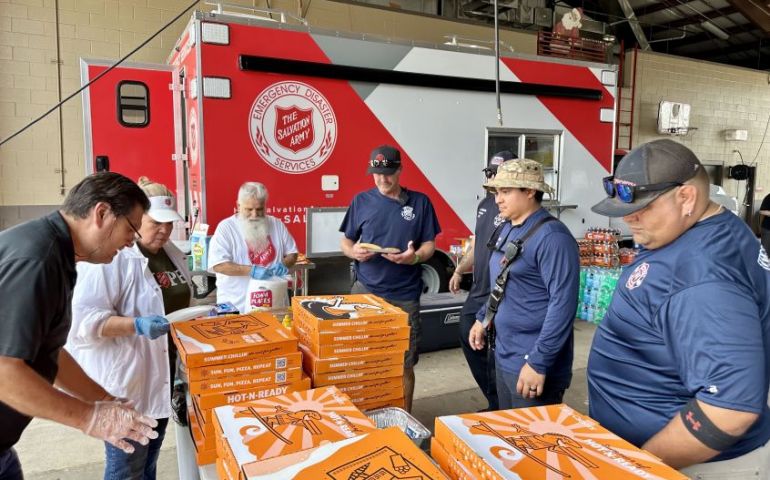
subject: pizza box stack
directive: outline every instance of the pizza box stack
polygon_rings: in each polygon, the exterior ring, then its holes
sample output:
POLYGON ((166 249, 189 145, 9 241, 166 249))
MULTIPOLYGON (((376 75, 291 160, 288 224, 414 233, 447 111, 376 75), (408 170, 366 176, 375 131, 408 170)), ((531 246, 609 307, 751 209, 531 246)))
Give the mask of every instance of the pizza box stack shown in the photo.
POLYGON ((548 406, 438 417, 435 421, 435 435, 431 443, 431 456, 452 479, 520 480, 546 478, 550 480, 576 479, 635 479, 686 480, 685 476, 666 465, 654 455, 638 448, 607 430, 592 419, 563 404, 548 406))
POLYGON ((191 403, 189 411, 191 430, 196 449, 196 459, 199 465, 213 463, 216 457, 212 412, 215 407, 279 395, 311 388, 310 379, 302 372, 302 355, 298 348, 298 340, 290 330, 284 327, 268 312, 255 312, 248 315, 229 315, 214 317, 205 317, 188 321, 172 323, 171 332, 182 362, 182 370, 188 381, 191 403))
POLYGON ((303 367, 306 374, 310 376, 314 387, 333 385, 350 397, 353 403, 363 410, 391 406, 404 408, 403 391, 404 353, 409 347, 410 330, 407 315, 404 311, 371 294, 292 297, 293 330, 299 341, 303 356, 303 367))
POLYGON ((356 437, 377 430, 372 421, 350 402, 349 398, 334 387, 323 387, 318 389, 296 392, 238 404, 218 407, 213 412, 218 469, 224 473, 223 477, 230 480, 244 480, 255 476, 277 474, 286 468, 309 457, 314 448, 327 444, 356 437))

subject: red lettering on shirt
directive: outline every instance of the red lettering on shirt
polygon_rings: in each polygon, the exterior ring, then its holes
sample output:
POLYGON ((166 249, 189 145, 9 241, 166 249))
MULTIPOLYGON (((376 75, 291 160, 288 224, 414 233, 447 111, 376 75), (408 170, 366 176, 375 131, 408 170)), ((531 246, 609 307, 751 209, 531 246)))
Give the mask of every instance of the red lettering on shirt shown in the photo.
POLYGON ((270 236, 268 234, 268 245, 262 250, 258 252, 254 251, 250 246, 248 252, 250 261, 252 265, 268 266, 275 262, 276 255, 276 251, 274 245, 270 236))

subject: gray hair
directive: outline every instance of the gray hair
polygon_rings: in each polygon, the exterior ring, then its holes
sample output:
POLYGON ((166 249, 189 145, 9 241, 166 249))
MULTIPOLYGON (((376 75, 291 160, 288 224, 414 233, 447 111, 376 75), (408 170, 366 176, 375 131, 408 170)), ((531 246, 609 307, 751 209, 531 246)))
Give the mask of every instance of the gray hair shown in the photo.
POLYGON ((252 198, 262 202, 266 202, 268 198, 268 191, 266 187, 261 183, 257 182, 247 182, 242 184, 239 190, 238 195, 238 202, 242 201, 248 198, 252 198))

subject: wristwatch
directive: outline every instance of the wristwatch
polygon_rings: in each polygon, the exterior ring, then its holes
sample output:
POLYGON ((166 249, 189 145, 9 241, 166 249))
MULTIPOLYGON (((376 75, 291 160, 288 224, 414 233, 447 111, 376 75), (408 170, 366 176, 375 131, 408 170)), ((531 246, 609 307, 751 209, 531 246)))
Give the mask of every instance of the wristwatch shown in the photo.
POLYGON ((412 260, 412 265, 415 265, 421 262, 421 258, 420 255, 415 253, 415 257, 413 261, 412 260))

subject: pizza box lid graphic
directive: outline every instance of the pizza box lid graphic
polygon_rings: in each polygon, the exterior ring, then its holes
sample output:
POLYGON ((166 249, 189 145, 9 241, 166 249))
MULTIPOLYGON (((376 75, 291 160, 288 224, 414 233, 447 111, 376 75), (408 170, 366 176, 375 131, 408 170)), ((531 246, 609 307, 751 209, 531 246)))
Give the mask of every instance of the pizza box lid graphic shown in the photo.
POLYGON ((171 323, 172 338, 177 346, 182 360, 188 368, 228 363, 241 362, 298 351, 298 340, 291 332, 280 324, 271 314, 264 312, 255 312, 248 315, 209 317, 180 322, 171 323))
POLYGON ((377 428, 347 397, 334 387, 324 387, 240 404, 217 407, 214 411, 214 417, 223 437, 231 448, 235 463, 240 466, 263 461, 316 447, 320 445, 361 435, 377 428))
POLYGON ((252 473, 250 466, 242 467, 247 480, 327 479, 333 480, 448 480, 447 476, 396 426, 381 430, 377 430, 362 436, 324 445, 309 452, 307 457, 279 471, 268 474, 252 473))
POLYGON ((472 462, 484 467, 478 469, 490 478, 514 479, 545 478, 554 480, 567 479, 616 479, 683 480, 687 477, 666 465, 654 455, 636 447, 607 430, 592 419, 563 404, 547 406, 438 417, 435 423, 435 433, 438 441, 459 458, 476 457, 479 462, 472 462))
POLYGON ((379 297, 371 294, 354 294, 350 295, 304 296, 292 297, 292 309, 294 318, 300 319, 310 328, 318 332, 359 330, 363 328, 375 328, 404 327, 408 326, 408 316, 403 310, 388 303, 379 297))

